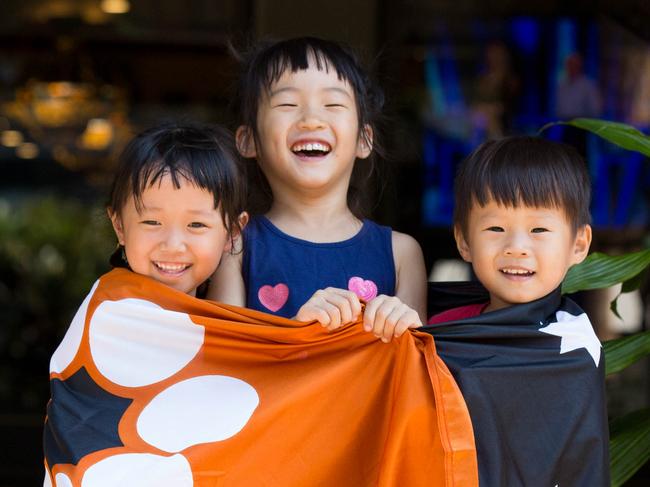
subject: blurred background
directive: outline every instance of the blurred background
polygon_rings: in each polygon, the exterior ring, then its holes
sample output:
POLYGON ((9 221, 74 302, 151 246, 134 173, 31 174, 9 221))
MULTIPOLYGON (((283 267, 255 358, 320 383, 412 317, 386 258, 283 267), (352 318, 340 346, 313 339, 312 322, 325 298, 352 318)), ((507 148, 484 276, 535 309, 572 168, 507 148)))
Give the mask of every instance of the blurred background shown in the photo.
MULTIPOLYGON (((645 0, 592 1, 526 0, 332 0, 326 1, 252 0, 0 0, 0 429, 3 439, 0 451, 0 487, 42 485, 41 431, 48 394, 48 361, 81 301, 96 278, 109 269, 108 257, 116 244, 103 210, 115 158, 131 134, 162 120, 185 119, 230 123, 228 104, 236 68, 227 44, 244 45, 246 40, 313 35, 348 43, 371 66, 387 95, 387 129, 383 135, 388 150, 386 183, 373 215, 378 220, 419 239, 433 280, 467 279, 468 269, 458 259, 450 227, 453 206, 452 185, 455 167, 470 150, 487 138, 511 134, 536 134, 547 122, 576 117, 596 117, 632 124, 647 133, 650 122, 650 3, 645 0)), ((595 232, 593 250, 615 254, 650 247, 650 163, 635 152, 626 152, 586 134, 557 126, 545 131, 543 136, 572 143, 587 158, 594 185, 592 210, 595 232)), ((636 293, 625 294, 619 304, 620 320, 609 311, 608 301, 618 294, 616 288, 578 296, 604 340, 648 328, 648 282, 636 293)), ((608 381, 610 414, 615 416, 650 405, 650 363, 647 358, 608 381)), ((626 485, 647 485, 650 477, 647 466, 626 485)))

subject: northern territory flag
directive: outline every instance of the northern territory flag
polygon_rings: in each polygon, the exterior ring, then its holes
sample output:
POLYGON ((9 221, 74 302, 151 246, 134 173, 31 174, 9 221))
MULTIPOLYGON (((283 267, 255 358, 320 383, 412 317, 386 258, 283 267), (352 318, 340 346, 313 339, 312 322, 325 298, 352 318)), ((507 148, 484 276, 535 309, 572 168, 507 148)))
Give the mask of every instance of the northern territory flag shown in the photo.
POLYGON ((100 277, 76 315, 50 363, 51 394, 44 431, 45 485, 84 487, 295 486, 427 486, 474 487, 479 484, 473 433, 467 408, 453 377, 437 355, 432 336, 415 332, 385 345, 355 323, 330 334, 317 324, 304 324, 254 311, 193 298, 122 268, 100 277))
MULTIPOLYGON (((428 326, 422 329, 434 336, 438 353, 454 375, 468 405, 475 433, 481 486, 509 486, 588 487, 609 486, 608 430, 604 389, 604 361, 601 346, 585 313, 570 299, 562 297, 559 289, 543 298, 532 302, 449 322, 428 326)), ((432 313, 489 300, 487 293, 479 283, 429 283, 429 306, 432 313)))

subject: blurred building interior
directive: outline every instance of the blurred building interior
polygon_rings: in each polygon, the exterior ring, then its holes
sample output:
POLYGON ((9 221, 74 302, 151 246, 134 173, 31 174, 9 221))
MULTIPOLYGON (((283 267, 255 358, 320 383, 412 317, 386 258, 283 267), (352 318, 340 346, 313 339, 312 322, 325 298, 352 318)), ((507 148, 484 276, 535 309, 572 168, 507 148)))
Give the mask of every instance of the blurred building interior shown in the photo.
MULTIPOLYGON (((549 121, 584 116, 629 123, 647 134, 650 127, 650 3, 645 0, 544 1, 484 0, 338 0, 306 2, 279 0, 1 0, 0 7, 0 317, 3 327, 0 337, 0 425, 7 439, 0 455, 0 487, 35 485, 42 480, 40 429, 48 395, 47 362, 89 285, 108 268, 108 257, 115 244, 103 208, 116 156, 132 133, 162 120, 189 119, 230 124, 229 100, 237 65, 230 51, 257 39, 312 35, 348 43, 372 67, 387 96, 387 125, 383 135, 388 150, 386 188, 379 196, 374 218, 419 239, 432 277, 446 279, 469 275, 459 262, 450 227, 453 208, 453 178, 456 165, 483 139, 511 134, 537 134, 549 121)), ((574 144, 587 159, 593 180, 592 214, 595 231, 593 249, 614 254, 650 247, 650 163, 638 153, 621 150, 595 137, 554 125, 541 135, 574 144)), ((649 327, 648 282, 619 306, 623 320, 590 302, 605 303, 614 290, 585 298, 593 312, 601 338, 611 338, 649 327)), ((647 359, 609 386, 621 392, 609 407, 616 411, 650 405, 650 364, 647 359)), ((648 480, 647 469, 636 485, 648 480)))

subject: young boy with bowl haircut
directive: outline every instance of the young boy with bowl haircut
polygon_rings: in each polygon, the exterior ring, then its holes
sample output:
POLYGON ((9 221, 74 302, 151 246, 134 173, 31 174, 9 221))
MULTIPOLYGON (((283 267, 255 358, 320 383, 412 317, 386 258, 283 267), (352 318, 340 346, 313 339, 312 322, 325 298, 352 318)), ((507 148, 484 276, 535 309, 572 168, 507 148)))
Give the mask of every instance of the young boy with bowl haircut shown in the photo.
POLYGON ((590 182, 586 164, 573 148, 535 137, 517 136, 482 143, 461 165, 455 184, 454 234, 461 257, 471 264, 479 283, 430 283, 430 310, 443 311, 433 315, 424 330, 434 335, 438 352, 450 369, 465 397, 474 426, 481 486, 609 486, 607 417, 604 393, 604 364, 601 346, 585 313, 571 300, 562 296, 559 288, 570 267, 586 259, 592 236, 589 211, 590 182))

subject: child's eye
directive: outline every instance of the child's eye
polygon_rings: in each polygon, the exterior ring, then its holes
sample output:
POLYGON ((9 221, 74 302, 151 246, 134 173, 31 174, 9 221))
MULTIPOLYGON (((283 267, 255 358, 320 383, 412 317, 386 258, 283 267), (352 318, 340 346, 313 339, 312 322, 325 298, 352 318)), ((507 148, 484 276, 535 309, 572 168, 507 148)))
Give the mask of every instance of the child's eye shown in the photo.
POLYGON ((545 228, 541 227, 536 227, 531 230, 532 233, 539 233, 548 232, 549 230, 545 228))
POLYGON ((276 105, 278 107, 297 107, 297 104, 289 103, 281 103, 276 105))
POLYGON ((325 107, 328 108, 346 108, 346 105, 337 103, 332 103, 330 104, 326 104, 325 107))
POLYGON ((206 227, 208 226, 201 222, 191 222, 188 226, 191 228, 208 228, 206 227))
POLYGON ((504 232, 504 230, 502 227, 496 226, 491 226, 486 229, 487 231, 500 232, 504 232))
POLYGON ((145 225, 156 226, 160 225, 160 222, 153 220, 145 220, 141 222, 141 223, 145 225))

